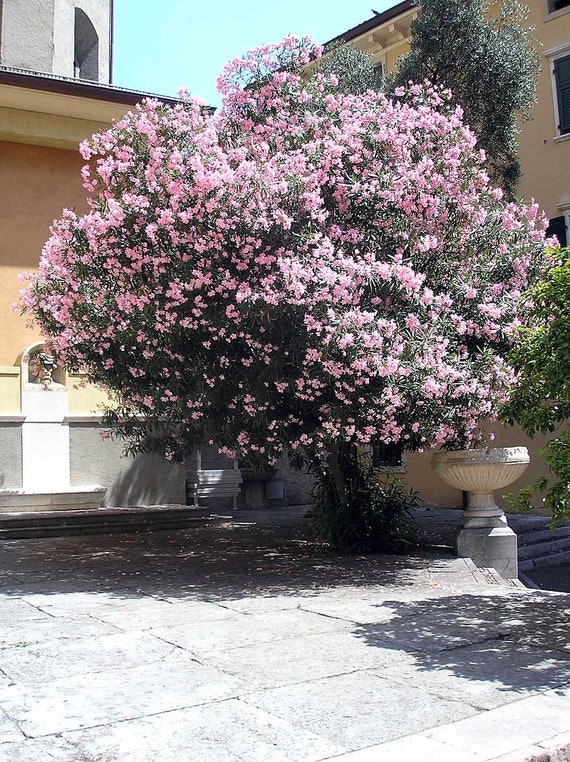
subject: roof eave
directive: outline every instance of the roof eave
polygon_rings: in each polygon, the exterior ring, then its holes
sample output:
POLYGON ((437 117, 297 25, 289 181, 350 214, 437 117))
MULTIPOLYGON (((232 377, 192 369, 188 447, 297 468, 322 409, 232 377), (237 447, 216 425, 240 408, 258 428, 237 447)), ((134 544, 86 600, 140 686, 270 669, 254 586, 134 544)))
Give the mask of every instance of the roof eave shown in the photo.
POLYGON ((341 34, 325 43, 325 47, 338 42, 349 42, 390 21, 420 4, 419 0, 403 0, 403 1, 381 13, 375 15, 370 19, 355 27, 341 34))
POLYGON ((154 98, 169 104, 175 104, 180 102, 179 98, 132 90, 81 80, 54 76, 41 73, 0 67, 0 85, 3 84, 58 94, 68 95, 83 98, 133 106, 147 98, 154 98))

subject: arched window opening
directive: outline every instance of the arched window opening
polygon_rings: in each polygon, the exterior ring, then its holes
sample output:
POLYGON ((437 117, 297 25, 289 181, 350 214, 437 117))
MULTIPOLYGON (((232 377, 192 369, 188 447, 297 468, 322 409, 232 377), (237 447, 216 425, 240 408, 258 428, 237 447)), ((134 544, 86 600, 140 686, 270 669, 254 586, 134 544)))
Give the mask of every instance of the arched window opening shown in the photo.
POLYGON ((99 41, 97 33, 91 21, 82 9, 75 7, 75 39, 74 62, 74 76, 84 80, 99 81, 99 41))

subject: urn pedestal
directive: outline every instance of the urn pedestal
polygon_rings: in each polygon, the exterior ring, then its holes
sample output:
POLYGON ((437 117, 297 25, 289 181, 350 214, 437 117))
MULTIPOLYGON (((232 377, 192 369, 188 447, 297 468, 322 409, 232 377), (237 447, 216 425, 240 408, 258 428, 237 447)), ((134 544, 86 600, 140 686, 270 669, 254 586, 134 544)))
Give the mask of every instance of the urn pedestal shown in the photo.
POLYGON ((462 526, 458 528, 455 538, 455 550, 458 556, 471 558, 477 566, 494 568, 504 578, 514 578, 518 577, 517 535, 508 527, 504 513, 496 503, 493 494, 495 490, 502 489, 520 477, 530 462, 526 447, 510 447, 506 448, 489 448, 457 451, 439 452, 435 454, 432 463, 434 471, 447 483, 468 493, 468 503, 463 515, 462 526))

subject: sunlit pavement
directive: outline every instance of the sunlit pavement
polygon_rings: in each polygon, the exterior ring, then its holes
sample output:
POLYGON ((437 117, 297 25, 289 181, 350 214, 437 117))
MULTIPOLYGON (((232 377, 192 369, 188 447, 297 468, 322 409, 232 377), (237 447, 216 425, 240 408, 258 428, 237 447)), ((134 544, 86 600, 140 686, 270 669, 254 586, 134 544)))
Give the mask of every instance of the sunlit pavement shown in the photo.
POLYGON ((281 525, 247 513, 220 526, 144 534, 4 541, 0 557, 0 759, 9 762, 148 762, 244 760, 367 760, 461 762, 570 759, 562 750, 570 746, 570 595, 503 586, 445 548, 426 549, 404 556, 337 557, 316 543, 301 513, 290 512, 281 525))

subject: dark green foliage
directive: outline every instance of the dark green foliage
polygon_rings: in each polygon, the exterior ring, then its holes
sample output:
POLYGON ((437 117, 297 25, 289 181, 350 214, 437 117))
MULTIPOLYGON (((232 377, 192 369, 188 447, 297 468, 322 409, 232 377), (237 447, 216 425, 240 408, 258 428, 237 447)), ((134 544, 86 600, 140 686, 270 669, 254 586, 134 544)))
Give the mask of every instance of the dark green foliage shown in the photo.
POLYGON ((320 73, 327 77, 332 74, 338 79, 338 84, 330 88, 331 92, 338 92, 348 94, 360 95, 371 89, 379 89, 381 82, 381 72, 372 63, 370 54, 360 50, 353 45, 339 41, 326 49, 325 56, 318 60, 313 73, 320 73))
POLYGON ((347 554, 382 552, 404 552, 413 542, 413 525, 410 512, 419 502, 418 496, 412 491, 408 491, 393 477, 371 466, 369 460, 351 446, 344 446, 319 472, 313 492, 313 514, 315 526, 320 537, 336 551, 347 554))
POLYGON ((489 173, 493 183, 504 190, 509 199, 514 199, 520 170, 517 154, 517 117, 528 118, 528 111, 536 100, 535 85, 540 66, 534 39, 524 25, 528 11, 517 0, 503 0, 498 18, 493 18, 491 3, 486 0, 422 0, 422 15, 412 25, 411 51, 400 59, 397 72, 387 81, 387 89, 392 92, 397 87, 428 79, 434 84, 452 90, 454 101, 464 108, 464 119, 478 136, 479 145, 487 152, 489 173))
POLYGON ((531 436, 537 433, 556 432, 556 437, 549 441, 541 453, 557 482, 541 479, 509 502, 513 508, 528 507, 532 498, 538 493, 544 493, 544 505, 552 512, 555 523, 570 516, 570 432, 567 427, 570 416, 570 248, 554 251, 554 266, 527 296, 532 307, 533 327, 520 330, 511 360, 521 377, 500 417, 508 424, 518 423, 531 436))
POLYGON ((570 417, 570 249, 555 250, 553 255, 555 264, 527 296, 531 305, 532 327, 521 329, 518 334, 516 345, 511 357, 514 366, 521 376, 508 404, 502 414, 508 422, 518 422, 530 434, 553 431, 570 417))

